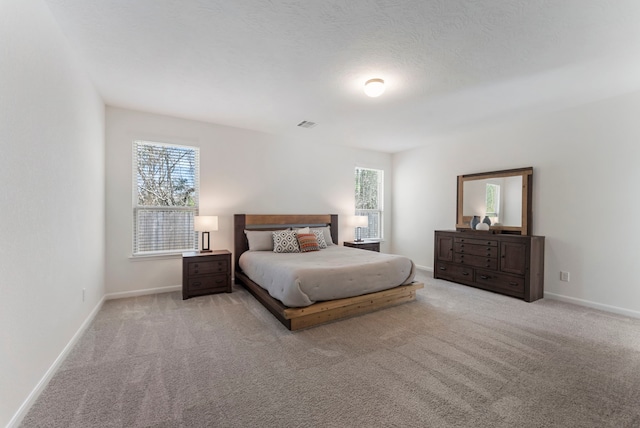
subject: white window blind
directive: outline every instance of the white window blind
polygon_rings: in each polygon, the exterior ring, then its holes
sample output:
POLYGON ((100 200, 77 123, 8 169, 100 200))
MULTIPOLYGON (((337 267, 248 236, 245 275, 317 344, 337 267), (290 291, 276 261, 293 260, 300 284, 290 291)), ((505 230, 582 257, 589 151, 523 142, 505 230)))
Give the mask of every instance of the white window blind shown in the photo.
POLYGON ((144 141, 133 141, 133 255, 142 255, 179 252, 198 249, 197 233, 194 229, 194 216, 198 214, 199 200, 199 148, 144 141))
POLYGON ((361 229, 361 237, 364 239, 370 239, 381 240, 383 236, 383 170, 355 167, 355 214, 359 216, 368 216, 368 227, 361 229))

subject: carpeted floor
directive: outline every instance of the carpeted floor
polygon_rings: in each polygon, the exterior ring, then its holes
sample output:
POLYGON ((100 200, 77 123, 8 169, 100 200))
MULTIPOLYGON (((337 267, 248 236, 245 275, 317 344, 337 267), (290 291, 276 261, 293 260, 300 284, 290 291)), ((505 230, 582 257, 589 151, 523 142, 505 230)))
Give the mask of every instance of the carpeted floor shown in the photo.
POLYGON ((640 321, 546 299, 531 303, 443 281, 419 273, 418 279, 426 283, 416 302, 294 333, 288 331, 248 293, 235 285, 233 294, 219 294, 182 301, 178 292, 106 302, 99 314, 23 421, 23 427, 493 427, 640 427, 640 321))

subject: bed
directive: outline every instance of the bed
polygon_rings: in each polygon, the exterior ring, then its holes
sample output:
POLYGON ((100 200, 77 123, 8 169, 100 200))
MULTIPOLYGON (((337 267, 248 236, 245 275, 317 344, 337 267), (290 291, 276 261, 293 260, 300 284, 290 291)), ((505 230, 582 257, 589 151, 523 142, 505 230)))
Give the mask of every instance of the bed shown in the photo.
POLYGON ((234 219, 234 243, 235 281, 243 286, 288 329, 297 330, 411 301, 416 298, 416 290, 425 287, 422 283, 414 281, 415 267, 412 261, 407 258, 338 246, 338 215, 265 215, 235 214, 234 219), (258 248, 270 238, 273 231, 299 230, 306 227, 311 228, 301 233, 313 232, 320 242, 326 237, 327 247, 321 250, 294 254, 284 253, 275 253, 267 248, 258 248), (376 271, 376 264, 387 266, 382 271, 376 271), (345 260, 354 260, 351 268, 345 260))

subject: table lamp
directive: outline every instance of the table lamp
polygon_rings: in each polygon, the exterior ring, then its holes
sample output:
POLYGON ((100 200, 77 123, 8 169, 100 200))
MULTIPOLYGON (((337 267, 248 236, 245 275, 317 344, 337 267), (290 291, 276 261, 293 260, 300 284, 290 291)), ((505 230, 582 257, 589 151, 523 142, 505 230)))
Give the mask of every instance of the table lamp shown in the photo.
POLYGON ((209 231, 218 231, 218 216, 194 216, 194 230, 201 232, 202 236, 202 240, 201 253, 212 252, 210 248, 210 237, 209 231), (205 234, 206 236, 206 246, 205 243, 205 234))

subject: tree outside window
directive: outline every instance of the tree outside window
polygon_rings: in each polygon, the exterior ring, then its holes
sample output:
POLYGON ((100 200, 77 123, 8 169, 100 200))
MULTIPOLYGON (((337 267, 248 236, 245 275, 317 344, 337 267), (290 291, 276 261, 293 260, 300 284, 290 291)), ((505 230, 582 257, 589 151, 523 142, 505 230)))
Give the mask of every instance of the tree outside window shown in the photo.
POLYGON ((363 239, 382 239, 383 235, 383 230, 382 226, 383 222, 383 170, 355 167, 355 215, 368 216, 368 227, 361 229, 363 239))

